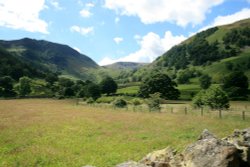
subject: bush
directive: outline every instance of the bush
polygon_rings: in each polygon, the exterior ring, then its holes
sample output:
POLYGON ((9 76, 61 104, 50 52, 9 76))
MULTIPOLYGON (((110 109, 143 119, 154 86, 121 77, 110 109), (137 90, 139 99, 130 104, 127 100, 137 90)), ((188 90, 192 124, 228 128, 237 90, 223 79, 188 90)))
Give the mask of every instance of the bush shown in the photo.
POLYGON ((119 108, 123 108, 127 106, 127 102, 124 100, 120 98, 118 99, 116 99, 113 104, 114 106, 119 108))
POLYGON ((88 104, 92 104, 96 101, 91 97, 87 99, 86 102, 88 104))
POLYGON ((142 101, 140 99, 136 98, 132 100, 132 104, 135 106, 141 105, 142 103, 142 101))
POLYGON ((199 107, 206 106, 210 107, 212 109, 219 109, 219 110, 223 109, 227 109, 230 107, 229 102, 229 100, 227 94, 222 90, 220 86, 212 86, 206 90, 203 90, 198 93, 193 99, 193 103, 194 105, 199 107))
POLYGON ((160 99, 161 94, 157 92, 158 93, 150 94, 150 97, 147 102, 148 106, 150 109, 150 111, 158 111, 160 110, 161 98, 160 99))

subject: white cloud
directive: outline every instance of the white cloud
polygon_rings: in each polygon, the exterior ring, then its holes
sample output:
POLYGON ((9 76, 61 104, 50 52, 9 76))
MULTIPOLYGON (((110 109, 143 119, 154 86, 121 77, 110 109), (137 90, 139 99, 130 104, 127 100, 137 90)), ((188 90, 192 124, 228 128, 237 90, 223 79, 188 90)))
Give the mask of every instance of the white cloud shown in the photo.
POLYGON ((64 8, 62 8, 57 0, 51 0, 49 1, 52 6, 56 9, 58 10, 62 10, 64 8))
POLYGON ((79 48, 75 47, 73 47, 73 49, 80 53, 81 53, 81 50, 79 48))
POLYGON ((202 31, 212 27, 224 25, 233 23, 240 20, 250 18, 250 8, 245 8, 240 11, 230 15, 222 16, 218 16, 214 19, 213 23, 209 24, 211 25, 206 26, 199 30, 200 31, 202 31))
POLYGON ((116 16, 115 21, 116 24, 120 22, 120 18, 118 16, 117 18, 116 16))
POLYGON ((85 36, 89 34, 94 32, 94 27, 80 27, 75 25, 71 27, 70 30, 72 32, 76 32, 80 33, 80 34, 85 36))
POLYGON ((120 37, 116 37, 113 39, 116 44, 120 44, 124 39, 120 37))
POLYGON ((206 13, 210 12, 211 8, 218 5, 223 3, 225 0, 125 0, 105 0, 105 7, 109 9, 114 10, 120 15, 135 16, 139 17, 141 21, 146 24, 150 24, 160 22, 176 22, 176 24, 183 27, 191 23, 191 24, 196 25, 202 23, 205 19, 206 13))
POLYGON ((80 11, 80 15, 85 18, 87 18, 91 16, 92 14, 89 10, 85 9, 83 9, 80 11))
POLYGON ((149 33, 143 37, 142 36, 139 45, 140 43, 140 48, 139 50, 124 57, 117 59, 112 59, 108 57, 106 57, 98 63, 101 65, 105 65, 110 64, 117 62, 151 62, 157 58, 159 56, 160 56, 172 47, 177 44, 178 44, 186 39, 187 38, 181 35, 179 36, 174 36, 170 31, 166 31, 164 36, 162 39, 159 35, 152 32, 149 33))
POLYGON ((45 0, 35 0, 37 1, 31 0, 0 0, 0 26, 6 27, 14 29, 19 29, 31 32, 38 32, 46 34, 48 34, 48 24, 43 20, 39 17, 40 12, 46 8, 45 4, 45 0))
POLYGON ((93 3, 88 3, 85 5, 88 9, 89 8, 95 7, 95 4, 93 3))

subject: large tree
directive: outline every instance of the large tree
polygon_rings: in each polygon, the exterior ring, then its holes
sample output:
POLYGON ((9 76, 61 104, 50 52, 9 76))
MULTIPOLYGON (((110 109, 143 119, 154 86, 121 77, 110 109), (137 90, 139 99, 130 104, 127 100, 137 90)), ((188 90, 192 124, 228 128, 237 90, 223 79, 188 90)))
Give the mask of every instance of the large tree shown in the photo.
POLYGON ((5 77, 1 77, 0 80, 0 97, 11 97, 16 95, 16 94, 13 89, 14 80, 9 76, 3 76, 5 77))
POLYGON ((101 97, 101 93, 100 88, 97 84, 91 83, 87 85, 87 87, 86 85, 84 89, 85 91, 85 97, 92 98, 95 100, 100 97, 101 97))
POLYGON ((147 98, 152 94, 159 92, 161 94, 161 98, 168 99, 178 99, 180 94, 179 90, 175 88, 177 85, 176 83, 171 80, 168 76, 168 75, 158 72, 153 72, 149 77, 145 79, 140 87, 139 94, 141 96, 145 98, 147 98))
POLYGON ((246 75, 242 72, 240 71, 236 71, 229 74, 229 75, 224 78, 223 83, 223 89, 228 93, 229 97, 233 98, 238 97, 247 97, 248 92, 248 88, 249 84, 248 83, 248 79, 246 75))
POLYGON ((114 78, 109 77, 105 77, 100 83, 100 88, 102 93, 109 95, 109 94, 114 93, 116 92, 118 87, 117 84, 113 79, 114 78))

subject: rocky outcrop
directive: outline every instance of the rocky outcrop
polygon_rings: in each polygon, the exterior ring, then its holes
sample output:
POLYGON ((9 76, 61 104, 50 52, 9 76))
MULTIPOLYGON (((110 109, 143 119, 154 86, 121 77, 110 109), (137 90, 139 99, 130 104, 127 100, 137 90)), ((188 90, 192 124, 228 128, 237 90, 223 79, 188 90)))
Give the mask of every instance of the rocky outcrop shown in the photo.
POLYGON ((152 152, 145 156, 139 163, 135 162, 127 162, 116 166, 119 167, 250 167, 250 128, 239 131, 241 130, 236 130, 233 134, 225 138, 220 139, 215 136, 207 130, 204 130, 196 142, 187 146, 185 150, 181 153, 175 153, 177 152, 169 147, 164 149, 152 152))
POLYGON ((183 166, 188 167, 240 167, 240 153, 236 147, 232 144, 226 141, 217 138, 212 134, 206 130, 205 130, 200 137, 198 141, 190 145, 186 148, 182 154, 183 156, 183 166))

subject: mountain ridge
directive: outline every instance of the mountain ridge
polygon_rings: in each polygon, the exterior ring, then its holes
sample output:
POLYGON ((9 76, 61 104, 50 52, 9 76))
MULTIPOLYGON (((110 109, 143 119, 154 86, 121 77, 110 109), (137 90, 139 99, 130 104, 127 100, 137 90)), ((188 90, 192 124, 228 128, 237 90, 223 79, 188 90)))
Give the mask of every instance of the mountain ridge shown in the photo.
POLYGON ((22 38, 24 39, 6 41, 4 40, 0 40, 0 46, 6 49, 7 51, 23 60, 42 66, 46 67, 55 72, 59 72, 65 75, 71 75, 77 78, 89 79, 93 77, 88 73, 88 69, 91 68, 96 69, 100 66, 89 57, 85 55, 80 53, 74 49, 67 45, 61 44, 56 43, 43 40, 38 40, 27 38, 22 38))

